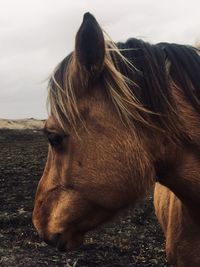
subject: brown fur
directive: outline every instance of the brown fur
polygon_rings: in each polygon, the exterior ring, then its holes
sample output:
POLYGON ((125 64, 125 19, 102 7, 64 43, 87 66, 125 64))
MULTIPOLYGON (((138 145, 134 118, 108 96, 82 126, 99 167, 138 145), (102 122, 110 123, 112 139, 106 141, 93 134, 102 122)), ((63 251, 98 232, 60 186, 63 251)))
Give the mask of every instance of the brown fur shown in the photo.
MULTIPOLYGON (((167 258, 169 262, 172 266, 185 267, 190 266, 194 267, 198 267, 200 262, 200 240, 199 221, 192 217, 192 210, 185 205, 175 194, 166 187, 158 183, 156 183, 154 195, 154 203, 157 217, 160 223, 166 237, 166 250, 167 258)), ((199 210, 194 211, 195 213, 199 210)))
POLYGON ((124 45, 133 47, 119 51, 111 42, 108 46, 104 41, 100 28, 94 17, 87 13, 76 39, 75 51, 58 66, 50 81, 49 89, 50 114, 44 129, 50 144, 46 166, 37 190, 33 215, 33 222, 41 237, 47 242, 56 246, 61 250, 72 249, 82 244, 84 234, 109 219, 120 210, 130 205, 134 205, 136 201, 145 195, 157 180, 162 186, 156 183, 155 196, 155 205, 156 213, 166 236, 166 249, 169 262, 175 266, 200 266, 200 242, 198 238, 200 227, 200 216, 198 210, 200 202, 200 142, 199 91, 193 72, 187 70, 188 65, 193 59, 197 67, 192 70, 198 72, 200 67, 198 58, 195 49, 181 46, 162 44, 154 47, 139 41, 131 40, 124 45), (180 55, 186 52, 187 56, 182 65, 173 53, 180 55), (138 62, 134 68, 131 60, 133 55, 138 62), (88 49, 92 45, 92 53, 88 55, 88 49), (182 85, 182 79, 186 79, 187 83, 182 85), (134 53, 143 52, 139 57, 134 53), (166 64, 166 53, 169 57, 166 64), (88 28, 92 32, 88 36, 88 28), (94 45, 99 39, 99 45, 94 45), (131 56, 125 54, 130 52, 131 56), (193 248, 192 252, 189 247, 193 248))
POLYGON ((169 161, 171 153, 173 162, 168 162, 169 166, 162 166, 160 171, 165 174, 157 179, 161 183, 156 183, 154 194, 154 203, 156 215, 164 232, 166 239, 166 252, 168 260, 172 266, 185 267, 189 266, 196 267, 200 265, 200 219, 199 208, 200 199, 199 195, 200 189, 200 175, 199 171, 200 163, 200 153, 199 149, 200 141, 200 124, 199 115, 191 105, 187 101, 178 87, 173 85, 174 96, 177 102, 179 112, 182 124, 185 131, 192 141, 193 145, 183 144, 181 149, 181 147, 173 152, 173 149, 169 148, 167 157, 169 161))

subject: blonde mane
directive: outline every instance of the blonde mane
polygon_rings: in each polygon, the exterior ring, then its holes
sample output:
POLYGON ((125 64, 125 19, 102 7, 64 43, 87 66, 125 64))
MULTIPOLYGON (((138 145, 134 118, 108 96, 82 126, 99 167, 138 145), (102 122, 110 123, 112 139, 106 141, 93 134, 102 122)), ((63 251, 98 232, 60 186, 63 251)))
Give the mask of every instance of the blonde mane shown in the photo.
MULTIPOLYGON (((106 50, 103 71, 101 77, 102 80, 105 85, 107 91, 108 97, 112 101, 121 120, 125 125, 133 127, 134 126, 133 121, 139 121, 149 125, 149 122, 140 114, 144 113, 151 114, 154 113, 145 108, 141 104, 134 95, 130 88, 130 85, 137 87, 139 86, 120 72, 116 67, 111 57, 110 52, 114 52, 129 69, 135 71, 139 71, 128 59, 124 57, 114 42, 108 40, 106 43, 106 50)), ((85 78, 81 78, 80 71, 85 72, 85 70, 83 69, 74 73, 74 65, 76 64, 75 51, 58 64, 51 76, 48 87, 48 98, 47 102, 50 114, 56 119, 61 127, 65 130, 66 121, 71 127, 76 128, 76 124, 77 120, 81 120, 83 122, 78 108, 75 84, 74 80, 78 74, 83 87, 87 85, 87 81, 85 78)))

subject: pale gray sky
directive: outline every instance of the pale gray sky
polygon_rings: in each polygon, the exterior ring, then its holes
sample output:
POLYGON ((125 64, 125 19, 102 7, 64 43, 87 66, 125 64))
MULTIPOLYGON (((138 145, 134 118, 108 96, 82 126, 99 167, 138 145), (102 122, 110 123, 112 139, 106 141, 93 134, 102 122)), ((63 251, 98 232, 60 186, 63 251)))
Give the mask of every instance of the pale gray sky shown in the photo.
POLYGON ((130 37, 137 37, 142 38, 153 43, 163 41, 193 44, 200 39, 200 0, 125 0, 121 1, 113 0, 0 0, 0 118, 25 118, 29 117, 42 118, 46 118, 46 84, 45 80, 59 61, 63 59, 73 48, 75 35, 81 23, 83 14, 88 11, 94 14, 100 24, 114 41, 123 41, 130 37))

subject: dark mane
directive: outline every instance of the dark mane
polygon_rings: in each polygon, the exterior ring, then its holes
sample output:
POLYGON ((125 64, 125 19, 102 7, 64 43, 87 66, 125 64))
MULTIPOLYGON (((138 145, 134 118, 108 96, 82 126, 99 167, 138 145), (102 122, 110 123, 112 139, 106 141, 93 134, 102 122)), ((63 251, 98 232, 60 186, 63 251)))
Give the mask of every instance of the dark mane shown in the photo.
POLYGON ((135 95, 144 107, 153 112, 160 114, 160 116, 152 115, 151 118, 155 122, 162 128, 165 130, 170 129, 171 131, 178 130, 179 126, 176 104, 172 95, 170 84, 172 80, 184 91, 184 94, 198 112, 200 112, 200 57, 198 54, 198 49, 191 46, 181 45, 177 44, 161 43, 153 45, 138 39, 131 38, 124 43, 117 43, 117 46, 124 57, 125 57, 135 66, 138 71, 134 71, 131 69, 117 56, 115 52, 112 52, 112 59, 117 69, 125 76, 137 83, 138 87, 133 86, 132 89, 135 95))

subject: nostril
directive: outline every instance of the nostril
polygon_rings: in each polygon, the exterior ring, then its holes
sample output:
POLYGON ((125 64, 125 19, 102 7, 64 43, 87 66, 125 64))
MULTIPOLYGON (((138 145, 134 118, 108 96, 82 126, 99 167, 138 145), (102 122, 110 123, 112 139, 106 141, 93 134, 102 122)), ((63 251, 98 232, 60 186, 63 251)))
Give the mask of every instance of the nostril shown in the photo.
POLYGON ((44 235, 42 229, 41 230, 40 225, 38 221, 38 220, 33 217, 32 219, 33 225, 38 234, 41 239, 44 239, 44 235))

